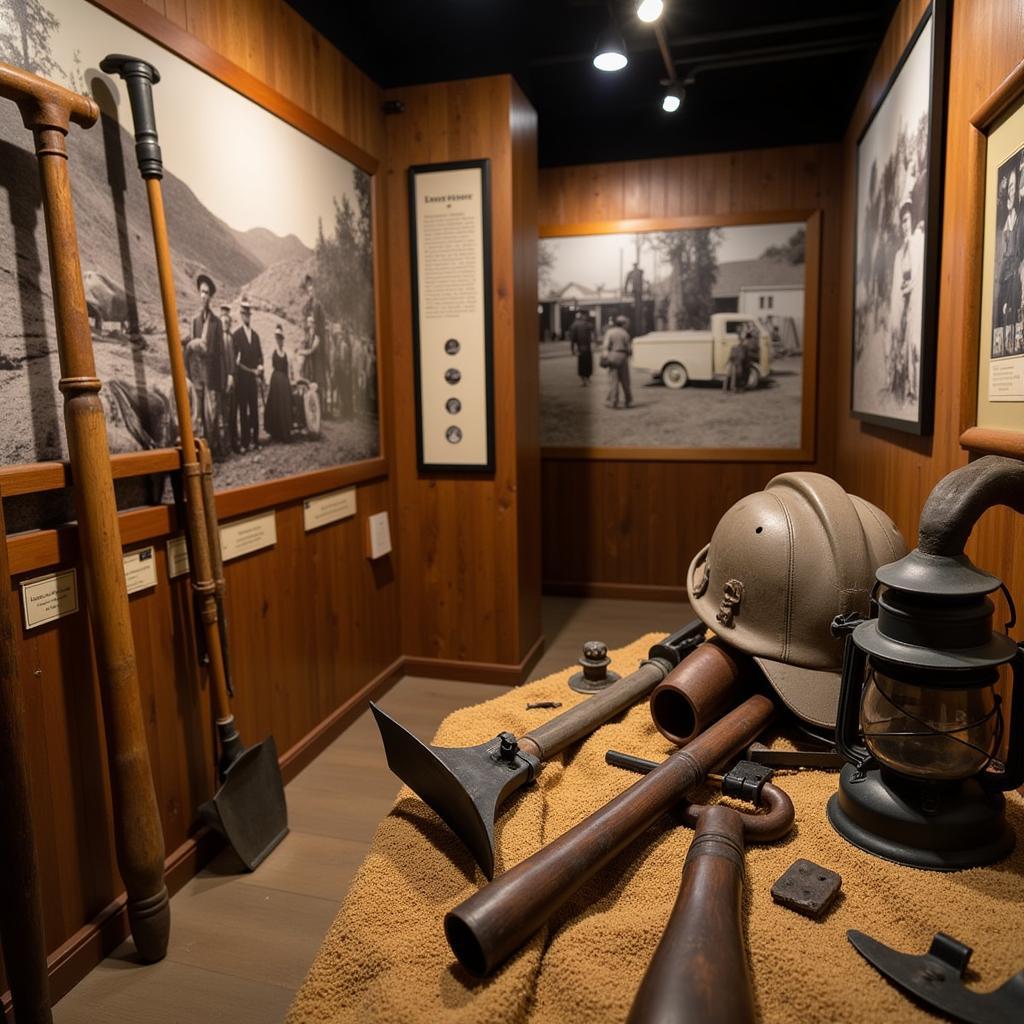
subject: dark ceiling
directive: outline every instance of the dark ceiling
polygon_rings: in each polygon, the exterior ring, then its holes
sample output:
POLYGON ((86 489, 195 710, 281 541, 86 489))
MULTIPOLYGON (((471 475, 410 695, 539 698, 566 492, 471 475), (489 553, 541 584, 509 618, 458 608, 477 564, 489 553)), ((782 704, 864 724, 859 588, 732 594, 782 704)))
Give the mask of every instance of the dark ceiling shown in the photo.
POLYGON ((666 0, 660 24, 679 82, 688 82, 681 110, 671 116, 660 109, 667 71, 653 26, 637 20, 634 0, 444 0, 343 0, 331 3, 312 0, 289 0, 293 7, 384 88, 502 73, 514 75, 539 113, 540 165, 546 166, 839 140, 898 0, 666 0), (630 64, 618 73, 600 73, 591 63, 595 39, 608 22, 610 9, 625 39, 630 64))

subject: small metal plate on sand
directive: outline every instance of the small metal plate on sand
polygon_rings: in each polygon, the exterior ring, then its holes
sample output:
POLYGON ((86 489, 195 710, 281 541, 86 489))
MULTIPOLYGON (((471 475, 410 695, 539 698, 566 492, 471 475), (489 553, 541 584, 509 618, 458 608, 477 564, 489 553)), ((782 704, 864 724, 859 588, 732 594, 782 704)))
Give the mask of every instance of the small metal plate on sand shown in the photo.
POLYGON ((774 901, 797 912, 816 919, 822 917, 836 899, 841 887, 842 880, 839 874, 805 859, 797 859, 772 886, 771 893, 774 901))

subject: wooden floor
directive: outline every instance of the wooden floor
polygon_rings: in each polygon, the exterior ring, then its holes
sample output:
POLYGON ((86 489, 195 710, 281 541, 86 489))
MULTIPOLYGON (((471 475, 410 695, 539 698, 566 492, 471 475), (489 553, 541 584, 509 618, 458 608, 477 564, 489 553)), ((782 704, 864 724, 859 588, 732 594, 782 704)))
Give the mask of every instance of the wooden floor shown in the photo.
MULTIPOLYGON (((172 935, 167 959, 145 967, 134 962, 127 944, 107 959, 54 1007, 56 1024, 230 1024, 280 1022, 320 945, 380 820, 390 808, 399 784, 387 769, 375 726, 368 711, 286 787, 291 834, 254 874, 239 874, 233 854, 227 850, 172 898, 172 935)), ((575 662, 585 639, 601 639, 614 649, 649 631, 671 632, 692 618, 689 608, 669 603, 567 598, 544 598, 544 628, 548 646, 530 678, 539 678, 575 662)), ((491 685, 405 677, 382 698, 381 705, 424 740, 430 739, 442 719, 456 708, 488 699, 507 689, 491 685)))

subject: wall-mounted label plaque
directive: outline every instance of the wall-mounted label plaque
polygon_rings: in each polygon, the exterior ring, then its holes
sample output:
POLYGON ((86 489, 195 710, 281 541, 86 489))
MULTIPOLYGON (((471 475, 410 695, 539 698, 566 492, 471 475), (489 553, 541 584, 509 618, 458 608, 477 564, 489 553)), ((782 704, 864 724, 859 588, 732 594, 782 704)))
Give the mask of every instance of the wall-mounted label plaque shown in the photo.
POLYGON ((417 452, 420 471, 494 471, 494 442, 490 201, 489 160, 413 166, 409 172, 415 390, 417 410, 417 452))
POLYGON ((304 530, 308 532, 323 526, 355 515, 357 510, 356 487, 351 487, 332 492, 305 499, 303 506, 304 530))
POLYGON ((26 629, 34 628, 79 611, 76 571, 74 568, 59 572, 41 576, 21 582, 21 591, 25 625, 26 629))
POLYGON ((222 558, 225 562, 264 548, 276 545, 276 517, 273 510, 262 514, 234 521, 220 527, 222 558))
POLYGON ((153 546, 143 548, 124 553, 123 559, 128 595, 157 586, 155 551, 153 546))
POLYGON ((169 577, 174 578, 187 574, 190 570, 190 566, 186 540, 183 534, 169 539, 166 543, 166 553, 169 577))

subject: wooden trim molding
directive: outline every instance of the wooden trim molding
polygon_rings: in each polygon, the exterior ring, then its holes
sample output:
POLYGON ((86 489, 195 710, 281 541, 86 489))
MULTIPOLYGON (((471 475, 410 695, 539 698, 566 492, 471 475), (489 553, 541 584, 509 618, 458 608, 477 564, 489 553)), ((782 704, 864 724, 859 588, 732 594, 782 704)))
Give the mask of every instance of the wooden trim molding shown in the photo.
POLYGON ((1020 432, 978 427, 974 426, 964 430, 959 439, 961 447, 975 454, 996 454, 1024 460, 1024 433, 1020 432))
MULTIPOLYGON (((317 493, 370 482, 388 476, 387 459, 379 458, 219 492, 216 496, 217 518, 227 519, 247 513, 292 503, 317 493)), ((63 527, 14 534, 7 538, 12 577, 50 566, 74 561, 79 557, 78 534, 74 523, 63 527)), ((122 546, 139 543, 175 533, 182 528, 174 505, 160 505, 125 511, 118 515, 122 546)), ((4 496, 8 496, 6 470, 0 469, 0 481, 4 496)), ((168 449, 173 454, 176 469, 179 463, 177 449, 168 449)), ((136 459, 134 455, 114 458, 136 459)), ((133 474, 118 474, 115 470, 115 478, 133 474)), ((63 462, 43 465, 64 466, 63 462)))
POLYGON ((505 664, 463 661, 406 655, 403 659, 402 674, 406 675, 509 686, 516 686, 524 681, 543 652, 545 639, 542 634, 533 644, 523 659, 517 664, 505 664))

